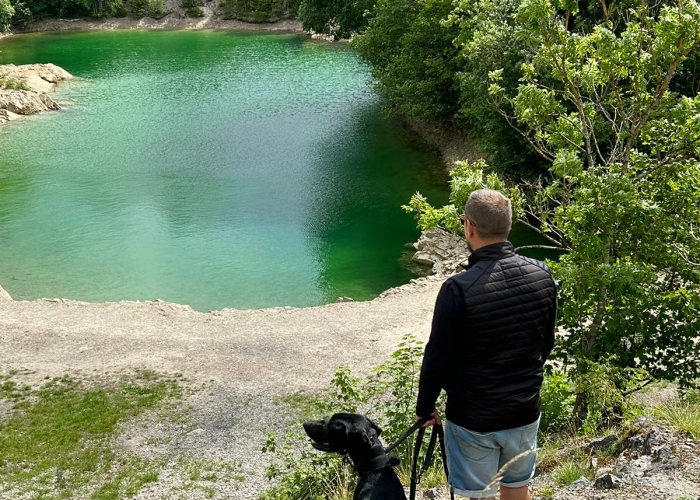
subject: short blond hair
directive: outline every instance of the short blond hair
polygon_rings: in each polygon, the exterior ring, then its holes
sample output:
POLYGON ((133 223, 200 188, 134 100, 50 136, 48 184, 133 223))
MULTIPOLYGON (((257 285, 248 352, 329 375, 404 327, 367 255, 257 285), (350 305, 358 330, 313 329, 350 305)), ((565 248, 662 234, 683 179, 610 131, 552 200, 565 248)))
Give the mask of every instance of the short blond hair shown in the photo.
POLYGON ((500 192, 489 189, 483 189, 472 192, 468 200, 465 205, 464 212, 465 216, 473 222, 476 234, 480 237, 486 239, 507 239, 512 225, 512 208, 510 200, 500 192))

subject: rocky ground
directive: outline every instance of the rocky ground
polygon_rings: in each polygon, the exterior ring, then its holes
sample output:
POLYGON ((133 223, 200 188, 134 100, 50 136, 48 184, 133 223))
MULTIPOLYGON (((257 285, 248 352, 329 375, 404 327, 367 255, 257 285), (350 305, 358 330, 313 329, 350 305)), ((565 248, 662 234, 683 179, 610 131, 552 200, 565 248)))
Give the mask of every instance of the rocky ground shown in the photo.
POLYGON ((0 125, 7 122, 29 115, 45 111, 61 109, 59 104, 54 101, 49 95, 59 82, 74 78, 68 72, 53 64, 37 64, 16 66, 12 64, 8 65, 0 65, 0 125))

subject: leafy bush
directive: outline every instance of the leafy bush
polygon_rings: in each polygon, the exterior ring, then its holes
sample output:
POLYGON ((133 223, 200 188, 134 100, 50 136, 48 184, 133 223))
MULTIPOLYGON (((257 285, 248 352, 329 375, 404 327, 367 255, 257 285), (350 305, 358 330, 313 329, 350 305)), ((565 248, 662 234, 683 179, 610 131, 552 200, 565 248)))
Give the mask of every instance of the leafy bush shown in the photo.
POLYGON ((186 11, 186 15, 189 17, 198 18, 205 16, 203 11, 196 0, 182 0, 181 5, 186 11))
POLYGON ((295 17, 299 8, 300 0, 293 0, 289 1, 279 0, 221 0, 219 6, 222 10, 225 18, 241 19, 249 21, 260 22, 265 22, 278 19, 285 17, 295 17))
POLYGON ((132 16, 138 18, 143 17, 146 13, 146 6, 147 8, 146 0, 131 0, 131 12, 132 16))
POLYGON ((609 363, 597 363, 589 362, 579 367, 582 371, 573 375, 574 382, 573 387, 577 395, 582 394, 586 397, 578 396, 574 406, 574 412, 577 404, 585 406, 580 413, 584 416, 581 422, 581 429, 584 433, 594 435, 605 429, 620 424, 624 419, 638 415, 639 405, 633 402, 629 395, 641 386, 648 377, 648 373, 641 369, 623 368, 614 365, 612 358, 609 363))
POLYGON ((552 373, 544 379, 541 392, 542 408, 542 414, 540 424, 540 431, 544 433, 556 432, 562 430, 570 421, 574 405, 574 394, 565 375, 561 373, 552 373))
MULTIPOLYGON (((331 381, 331 387, 328 393, 316 398, 309 398, 300 413, 298 422, 294 423, 283 436, 269 435, 263 451, 275 455, 275 463, 268 468, 267 475, 269 479, 279 479, 279 484, 262 495, 263 500, 278 500, 292 498, 296 500, 318 500, 330 498, 341 498, 343 493, 350 490, 350 484, 357 480, 348 471, 339 455, 318 452, 305 444, 308 440, 301 426, 301 421, 313 418, 324 418, 339 412, 364 413, 382 428, 382 439, 386 446, 393 442, 414 423, 414 409, 423 350, 422 343, 407 334, 387 362, 377 367, 365 381, 353 376, 348 368, 339 368, 331 381)), ((413 439, 409 438, 391 454, 402 460, 397 472, 401 478, 409 478, 413 447, 413 439)), ((436 457, 429 477, 442 478, 440 458, 436 457)))
POLYGON ((462 212, 469 196, 473 191, 486 187, 503 192, 512 200, 515 219, 523 213, 520 201, 522 197, 518 189, 508 188, 503 180, 493 173, 488 173, 489 166, 482 160, 477 160, 476 162, 470 163, 466 161, 456 163, 453 169, 449 172, 451 189, 450 193, 449 204, 440 208, 434 208, 429 204, 427 199, 418 193, 414 194, 407 205, 401 207, 407 212, 413 214, 418 223, 418 227, 423 230, 439 227, 458 235, 462 235, 463 231, 459 216, 462 212))
POLYGON ((147 0, 148 10, 148 15, 153 18, 158 18, 163 16, 164 12, 164 0, 147 0))
POLYGON ((13 17, 15 13, 15 10, 13 6, 10 2, 10 0, 0 0, 0 32, 6 31, 10 26, 13 17))

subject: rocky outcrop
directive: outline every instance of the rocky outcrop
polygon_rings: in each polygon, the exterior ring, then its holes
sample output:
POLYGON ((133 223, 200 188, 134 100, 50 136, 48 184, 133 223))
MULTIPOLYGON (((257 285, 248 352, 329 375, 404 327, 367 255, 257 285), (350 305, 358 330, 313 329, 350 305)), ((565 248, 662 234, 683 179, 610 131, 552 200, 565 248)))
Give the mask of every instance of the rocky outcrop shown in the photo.
POLYGON ((61 107, 48 95, 59 82, 73 78, 71 74, 56 65, 50 64, 35 64, 22 66, 8 65, 0 66, 0 124, 16 119, 23 116, 51 110, 57 110, 61 107))
POLYGON ((441 275, 449 275, 458 272, 462 269, 460 265, 466 261, 470 252, 465 240, 447 232, 441 229, 432 229, 423 231, 419 239, 414 245, 416 252, 411 259, 417 264, 431 267, 434 274, 441 275))
POLYGON ((5 301, 10 301, 14 300, 12 298, 7 291, 5 291, 0 285, 0 302, 5 301))

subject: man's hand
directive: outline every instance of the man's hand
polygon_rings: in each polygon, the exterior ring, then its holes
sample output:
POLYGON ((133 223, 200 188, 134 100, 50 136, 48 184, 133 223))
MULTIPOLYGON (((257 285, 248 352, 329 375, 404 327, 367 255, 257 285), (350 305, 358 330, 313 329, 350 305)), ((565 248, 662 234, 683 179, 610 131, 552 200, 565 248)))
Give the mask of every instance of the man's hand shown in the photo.
MULTIPOLYGON (((432 426, 436 424, 438 425, 442 425, 441 422, 440 416, 437 410, 434 411, 434 412, 429 415, 430 419, 426 423, 421 426, 424 427, 428 427, 432 426)), ((415 421, 420 421, 424 417, 416 416, 415 417, 415 421)))

